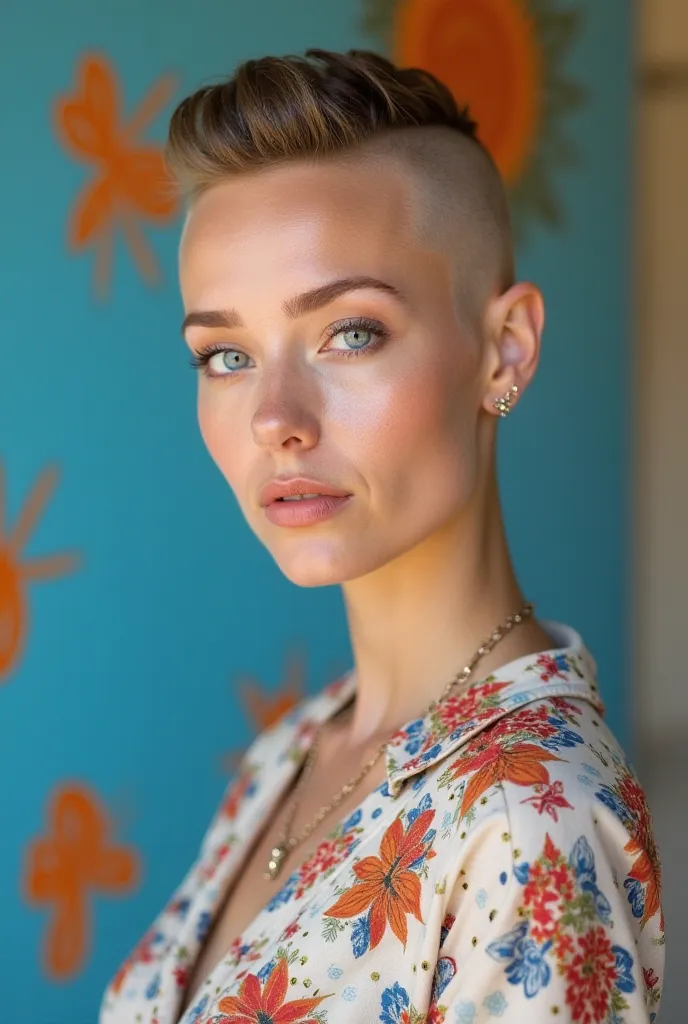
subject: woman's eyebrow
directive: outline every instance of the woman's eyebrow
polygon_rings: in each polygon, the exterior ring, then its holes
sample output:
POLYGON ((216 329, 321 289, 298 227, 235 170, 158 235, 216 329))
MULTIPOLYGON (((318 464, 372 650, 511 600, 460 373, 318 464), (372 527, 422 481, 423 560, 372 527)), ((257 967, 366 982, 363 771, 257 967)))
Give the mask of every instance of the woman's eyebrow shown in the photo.
MULTIPOLYGON (((294 319, 324 307, 345 293, 356 290, 369 289, 380 291, 393 296, 402 302, 406 301, 404 295, 394 286, 377 278, 366 276, 339 279, 311 289, 283 302, 283 310, 289 318, 294 319)), ((224 310, 192 311, 185 316, 181 329, 183 335, 189 326, 230 329, 243 326, 243 322, 237 311, 233 309, 224 310)))

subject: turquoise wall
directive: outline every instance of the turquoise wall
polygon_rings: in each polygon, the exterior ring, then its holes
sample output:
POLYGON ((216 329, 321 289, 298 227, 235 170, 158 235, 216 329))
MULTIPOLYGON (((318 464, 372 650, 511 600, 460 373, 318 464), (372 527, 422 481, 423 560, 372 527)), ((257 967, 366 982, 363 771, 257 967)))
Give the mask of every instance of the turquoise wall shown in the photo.
MULTIPOLYGON (((3 16, 0 73, 3 113, 1 303, 0 446, 6 535, 47 466, 58 465, 59 476, 24 546, 24 560, 73 551, 81 558, 75 572, 25 584, 24 651, 0 680, 3 841, 0 845, 2 1017, 32 1024, 78 1024, 94 1021, 104 984, 184 873, 227 781, 223 756, 246 745, 253 727, 236 696, 236 680, 250 672, 270 690, 283 685, 286 659, 298 648, 306 652, 305 689, 314 690, 348 663, 341 599, 335 589, 298 591, 284 580, 244 525, 234 501, 204 451, 195 424, 195 381, 179 336, 181 309, 174 278, 179 221, 143 229, 163 277, 157 289, 144 283, 121 238, 116 242, 109 300, 100 302, 93 294, 93 251, 69 254, 64 240, 70 209, 92 170, 65 151, 52 126, 56 97, 73 91, 77 64, 85 50, 103 53, 119 72, 127 113, 164 73, 176 73, 179 86, 144 138, 162 140, 173 101, 210 77, 224 75, 243 58, 316 46, 337 49, 377 43, 362 32, 360 0, 256 0, 246 5, 230 0, 94 3, 11 2, 3 16), (52 796, 70 786, 84 787, 108 816, 111 841, 136 852, 139 879, 120 892, 83 889, 82 953, 57 976, 44 951, 54 903, 28 899, 33 845, 47 833, 52 796)), ((578 153, 578 165, 551 170, 551 182, 566 218, 560 231, 534 221, 520 250, 520 272, 541 284, 549 307, 545 350, 538 382, 503 431, 501 466, 510 535, 523 583, 543 616, 567 620, 582 632, 599 661, 612 726, 625 740, 629 691, 626 618, 629 467, 627 418, 631 352, 628 315, 630 18, 627 0, 536 1, 533 8, 581 12, 580 30, 562 62, 566 73, 586 87, 586 102, 567 118, 565 133, 578 153)), ((2 583, 0 550, 0 638, 18 616, 2 583)))

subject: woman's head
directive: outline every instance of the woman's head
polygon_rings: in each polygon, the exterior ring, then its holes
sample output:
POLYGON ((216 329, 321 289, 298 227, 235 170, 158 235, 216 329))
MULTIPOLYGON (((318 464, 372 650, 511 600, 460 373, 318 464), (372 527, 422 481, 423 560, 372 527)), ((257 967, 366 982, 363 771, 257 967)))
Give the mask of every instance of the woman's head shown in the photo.
POLYGON ((228 82, 201 90, 183 102, 172 117, 167 161, 190 204, 179 254, 186 340, 200 368, 198 408, 202 435, 251 526, 289 578, 302 585, 332 584, 366 575, 415 548, 453 523, 483 513, 493 474, 495 400, 515 385, 522 389, 535 371, 542 320, 541 297, 531 285, 513 283, 513 257, 506 200, 494 165, 475 137, 475 126, 444 87, 424 72, 399 69, 372 54, 312 52, 305 57, 248 61, 228 82), (320 518, 318 502, 264 507, 266 484, 305 477, 309 494, 331 489, 349 497, 320 518))

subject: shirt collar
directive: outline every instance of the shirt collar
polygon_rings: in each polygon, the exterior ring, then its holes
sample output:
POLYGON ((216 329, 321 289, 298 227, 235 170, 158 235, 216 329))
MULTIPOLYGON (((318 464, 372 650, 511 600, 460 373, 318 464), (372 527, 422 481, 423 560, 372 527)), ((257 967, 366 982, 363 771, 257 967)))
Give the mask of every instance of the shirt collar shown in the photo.
MULTIPOLYGON (((587 701, 603 716, 605 709, 598 692, 595 663, 578 634, 568 626, 552 622, 543 622, 543 627, 558 645, 547 651, 517 659, 471 685, 456 696, 451 696, 430 714, 407 723, 394 734, 386 746, 386 763, 389 788, 393 796, 397 795, 404 781, 442 761, 498 719, 531 702, 552 697, 569 697, 587 701)), ((348 703, 355 693, 355 678, 350 671, 301 707, 304 714, 298 715, 300 736, 304 746, 309 745, 314 730, 348 703)))

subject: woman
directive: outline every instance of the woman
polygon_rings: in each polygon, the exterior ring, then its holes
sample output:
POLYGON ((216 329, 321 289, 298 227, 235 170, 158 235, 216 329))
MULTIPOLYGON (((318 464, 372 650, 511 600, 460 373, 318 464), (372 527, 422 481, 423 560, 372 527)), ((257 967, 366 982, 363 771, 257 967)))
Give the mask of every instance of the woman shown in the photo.
POLYGON ((495 471, 496 425, 519 401, 537 369, 544 305, 535 285, 515 281, 507 205, 499 175, 475 135, 476 127, 441 84, 422 71, 400 70, 372 54, 312 51, 305 57, 247 62, 229 81, 189 96, 172 116, 168 160, 189 205, 179 254, 185 337, 199 376, 198 416, 205 443, 236 497, 249 525, 289 579, 299 586, 342 584, 354 657, 354 669, 260 736, 248 750, 188 875, 104 995, 100 1023, 210 1024, 400 1022, 639 1022, 656 1016, 663 962, 658 863, 643 793, 603 720, 592 659, 572 628, 538 622, 515 579, 502 523, 495 471))

